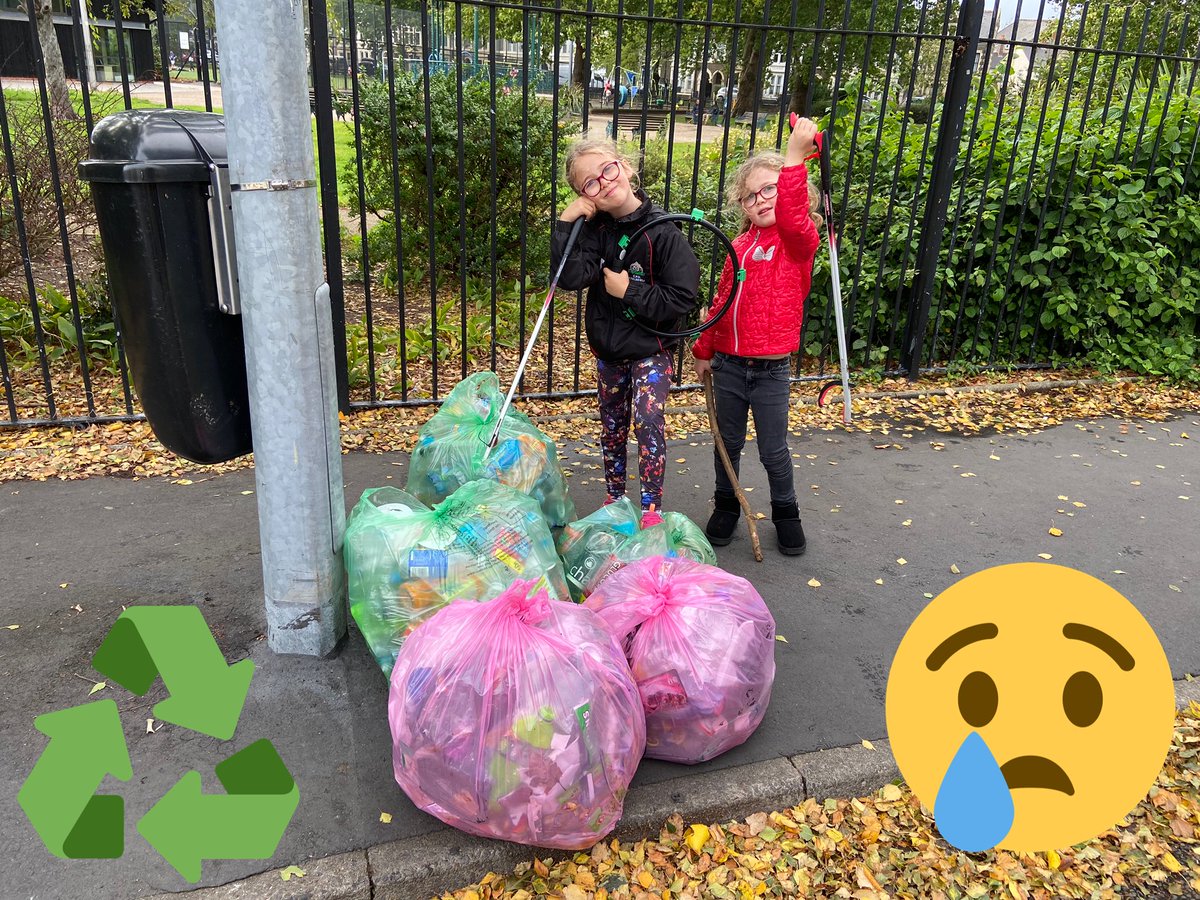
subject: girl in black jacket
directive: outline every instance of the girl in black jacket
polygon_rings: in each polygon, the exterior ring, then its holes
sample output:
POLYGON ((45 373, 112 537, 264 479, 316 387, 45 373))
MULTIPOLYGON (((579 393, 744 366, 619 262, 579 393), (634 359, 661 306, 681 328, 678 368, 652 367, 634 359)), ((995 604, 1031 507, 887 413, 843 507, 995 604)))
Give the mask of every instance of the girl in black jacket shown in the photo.
POLYGON ((558 265, 573 222, 582 215, 587 219, 561 275, 558 287, 569 290, 587 288, 585 321, 588 342, 597 360, 603 456, 608 502, 622 498, 626 487, 626 451, 631 415, 639 448, 639 467, 643 528, 660 523, 666 453, 664 410, 672 373, 672 350, 679 341, 653 336, 634 321, 635 316, 661 331, 678 331, 682 319, 696 307, 701 269, 691 246, 673 222, 650 228, 634 245, 628 246, 623 270, 619 273, 604 265, 620 256, 619 240, 665 212, 631 184, 633 167, 612 141, 584 140, 573 145, 566 158, 566 177, 578 195, 563 211, 551 242, 552 269, 558 265))

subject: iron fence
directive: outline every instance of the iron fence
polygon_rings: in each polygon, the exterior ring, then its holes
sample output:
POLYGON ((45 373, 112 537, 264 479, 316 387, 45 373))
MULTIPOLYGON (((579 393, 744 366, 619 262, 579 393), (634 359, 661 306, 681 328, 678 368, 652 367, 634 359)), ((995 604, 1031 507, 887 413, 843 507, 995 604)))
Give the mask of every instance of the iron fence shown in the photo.
MULTIPOLYGON (((574 136, 614 134, 638 158, 642 185, 669 210, 698 209, 732 235, 740 221, 721 202, 733 167, 750 153, 783 145, 789 110, 819 118, 834 144, 835 212, 853 367, 895 374, 963 367, 1042 367, 1122 339, 1122 318, 1135 305, 1161 302, 1129 281, 1175 278, 1160 316, 1194 363, 1200 260, 1194 226, 1112 237, 1136 248, 1113 264, 1132 273, 1095 281, 1075 264, 1105 224, 1157 202, 1195 213, 1198 25, 1189 14, 1086 3, 1018 2, 1012 24, 982 12, 982 3, 825 0, 598 0, 436 2, 418 5, 311 0, 306 11, 324 249, 333 307, 342 408, 437 403, 462 376, 484 367, 511 378, 547 281, 549 231, 571 192, 560 170, 574 136), (1113 292, 1107 310, 1093 295, 1113 292)), ((72 83, 78 121, 53 108, 54 92, 32 9, 24 32, 34 63, 31 81, 6 72, 0 102, 5 171, 0 196, 0 364, 7 424, 100 422, 139 416, 106 296, 103 266, 75 167, 97 117, 142 102, 220 109, 217 51, 202 2, 189 23, 198 81, 135 82, 125 57, 120 4, 112 4, 121 82, 97 87, 72 83)), ((588 394, 594 382, 582 329, 583 297, 557 299, 525 375, 521 396, 539 398, 588 394)), ((817 259, 796 378, 824 379, 835 349, 828 258, 817 259)), ((177 24, 156 0, 148 17, 161 72, 169 71, 177 24)), ((71 5, 75 60, 85 59, 79 9, 71 5)), ((707 262, 709 296, 720 260, 697 242, 707 262)))

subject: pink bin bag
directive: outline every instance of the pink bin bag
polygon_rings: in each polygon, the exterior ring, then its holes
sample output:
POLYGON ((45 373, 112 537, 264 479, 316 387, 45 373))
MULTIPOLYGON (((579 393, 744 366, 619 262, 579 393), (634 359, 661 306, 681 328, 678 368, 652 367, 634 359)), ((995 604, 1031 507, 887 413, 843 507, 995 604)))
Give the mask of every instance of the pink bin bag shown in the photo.
POLYGON ((624 797, 645 748, 645 722, 641 701, 620 647, 591 610, 550 598, 544 589, 530 595, 531 581, 518 581, 490 602, 456 601, 441 609, 403 643, 392 673, 388 712, 393 741, 395 778, 417 807, 466 833, 541 847, 574 850, 588 848, 610 833, 622 815, 624 797))
POLYGON ((760 595, 747 580, 690 558, 657 556, 635 562, 608 576, 583 605, 595 611, 624 649, 639 691, 646 717, 647 757, 688 764, 707 761, 746 741, 761 723, 769 703, 775 674, 775 621, 760 595))

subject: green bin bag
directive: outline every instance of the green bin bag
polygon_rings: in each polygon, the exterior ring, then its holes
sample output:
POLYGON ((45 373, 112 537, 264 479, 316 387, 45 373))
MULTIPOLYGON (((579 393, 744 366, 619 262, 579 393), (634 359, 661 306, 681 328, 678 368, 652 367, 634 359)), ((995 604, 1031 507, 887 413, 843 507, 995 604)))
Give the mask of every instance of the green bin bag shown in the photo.
POLYGON ((564 528, 557 538, 558 552, 563 561, 572 598, 578 602, 592 594, 607 576, 633 562, 655 556, 684 557, 710 565, 716 565, 716 554, 702 530, 685 515, 678 512, 664 512, 662 524, 645 529, 640 529, 640 514, 626 497, 564 528), (628 517, 632 513, 634 528, 629 528, 628 517))
POLYGON ((344 553, 351 613, 385 674, 390 674, 398 652, 408 634, 452 600, 490 601, 517 580, 540 580, 552 598, 564 601, 570 597, 551 534, 536 500, 496 481, 469 481, 432 510, 410 493, 391 487, 366 489, 349 516, 344 553))
POLYGON ((448 497, 465 483, 479 479, 496 480, 532 497, 537 501, 551 528, 561 528, 576 517, 554 443, 532 424, 524 414, 510 407, 500 431, 498 444, 485 461, 487 444, 504 401, 497 376, 491 371, 473 375, 462 381, 453 389, 441 408, 421 429, 408 472, 407 491, 431 506, 448 497))
POLYGON ((601 569, 621 544, 640 530, 640 512, 627 495, 616 502, 602 506, 590 515, 569 524, 556 536, 556 544, 558 553, 563 562, 566 579, 573 600, 580 603, 586 596, 586 588, 595 573, 601 569))

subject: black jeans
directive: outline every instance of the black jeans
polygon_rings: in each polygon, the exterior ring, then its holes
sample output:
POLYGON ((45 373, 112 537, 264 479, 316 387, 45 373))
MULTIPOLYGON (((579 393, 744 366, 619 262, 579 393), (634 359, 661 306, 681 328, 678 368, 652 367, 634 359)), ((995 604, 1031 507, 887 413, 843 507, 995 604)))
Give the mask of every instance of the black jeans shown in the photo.
MULTIPOLYGON (((796 502, 792 462, 788 438, 788 416, 791 368, 791 357, 777 360, 760 360, 717 353, 711 361, 718 427, 735 472, 740 472, 740 459, 746 440, 748 414, 753 413, 760 460, 767 474, 772 504, 788 505, 796 502)), ((718 453, 714 448, 716 494, 732 498, 734 492, 718 453)))

